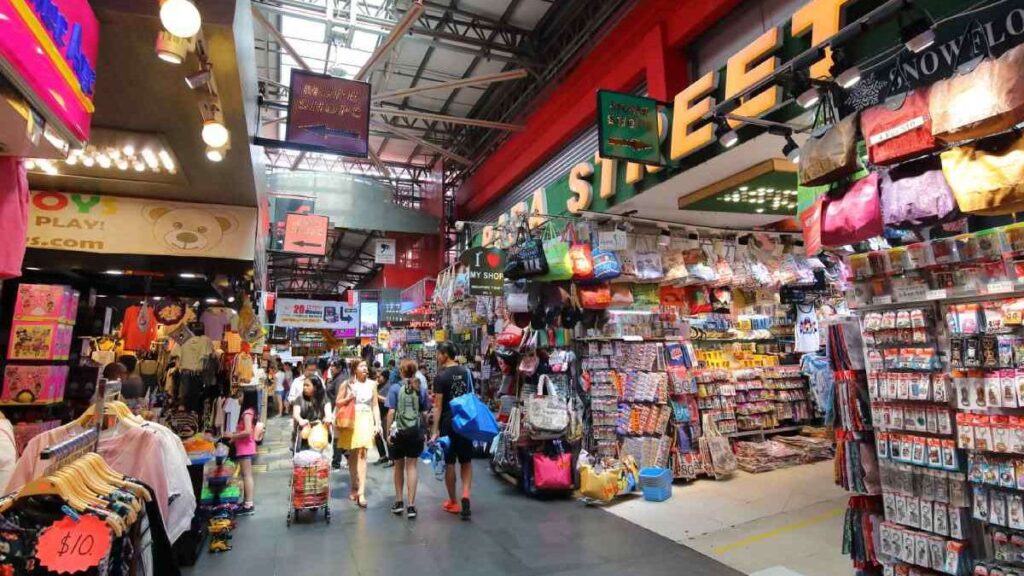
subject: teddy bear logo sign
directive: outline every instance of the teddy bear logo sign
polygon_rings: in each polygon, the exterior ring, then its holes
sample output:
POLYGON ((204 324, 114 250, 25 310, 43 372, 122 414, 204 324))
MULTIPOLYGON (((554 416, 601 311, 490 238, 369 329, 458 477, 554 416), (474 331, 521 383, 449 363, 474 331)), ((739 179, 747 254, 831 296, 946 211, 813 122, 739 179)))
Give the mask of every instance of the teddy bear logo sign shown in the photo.
POLYGON ((184 208, 166 205, 144 207, 144 214, 147 220, 153 224, 152 230, 155 238, 174 251, 190 253, 200 253, 209 251, 220 245, 226 234, 238 228, 238 221, 232 216, 201 208, 184 208))

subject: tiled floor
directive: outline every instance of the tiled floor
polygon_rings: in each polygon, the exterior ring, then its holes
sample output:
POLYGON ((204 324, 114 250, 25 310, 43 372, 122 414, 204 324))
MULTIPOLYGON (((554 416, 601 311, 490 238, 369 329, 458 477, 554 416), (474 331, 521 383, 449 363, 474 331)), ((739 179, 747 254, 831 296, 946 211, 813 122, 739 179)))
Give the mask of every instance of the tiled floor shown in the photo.
POLYGON ((733 477, 722 481, 703 480, 688 484, 675 484, 673 498, 663 503, 650 503, 635 497, 608 507, 610 512, 720 561, 744 573, 760 576, 827 576, 852 573, 849 558, 841 554, 843 516, 848 495, 833 484, 832 465, 831 461, 759 474, 738 473, 733 477))
POLYGON ((322 517, 301 519, 299 523, 286 528, 289 470, 283 470, 282 441, 270 442, 270 436, 282 435, 278 421, 268 431, 268 453, 260 457, 271 471, 257 476, 257 514, 240 520, 232 539, 233 550, 219 555, 203 554, 195 567, 182 571, 185 576, 232 574, 244 576, 266 576, 306 574, 458 576, 518 575, 573 576, 618 576, 629 573, 642 575, 737 576, 741 573, 605 511, 568 499, 542 501, 525 497, 489 472, 486 461, 477 461, 472 522, 463 522, 439 509, 445 492, 442 483, 434 478, 428 466, 421 464, 418 502, 419 518, 413 522, 389 513, 392 496, 391 471, 371 466, 367 492, 369 508, 362 511, 348 501, 348 471, 333 474, 332 524, 324 524, 322 517))

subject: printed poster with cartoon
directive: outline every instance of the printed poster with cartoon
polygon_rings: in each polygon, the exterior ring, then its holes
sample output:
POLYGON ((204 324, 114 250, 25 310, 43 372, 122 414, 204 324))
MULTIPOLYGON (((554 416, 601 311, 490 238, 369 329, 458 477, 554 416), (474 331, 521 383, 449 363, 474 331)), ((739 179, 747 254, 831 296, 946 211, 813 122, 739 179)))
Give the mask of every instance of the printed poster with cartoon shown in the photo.
POLYGON ((162 255, 252 260, 255 246, 256 208, 166 201, 47 191, 32 191, 31 196, 27 244, 32 248, 120 254, 162 255))

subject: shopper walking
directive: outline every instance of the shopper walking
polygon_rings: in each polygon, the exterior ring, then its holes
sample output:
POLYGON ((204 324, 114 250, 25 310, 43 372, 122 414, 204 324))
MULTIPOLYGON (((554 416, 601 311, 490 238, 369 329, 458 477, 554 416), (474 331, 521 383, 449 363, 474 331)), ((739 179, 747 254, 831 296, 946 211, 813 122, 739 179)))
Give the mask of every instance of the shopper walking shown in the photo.
POLYGON ((387 429, 390 435, 391 454, 394 464, 393 476, 395 489, 395 500, 391 509, 392 513, 398 515, 405 511, 407 518, 414 519, 417 515, 415 503, 417 489, 419 457, 424 448, 424 417, 429 408, 429 397, 426 387, 417 377, 418 365, 413 359, 404 359, 399 369, 400 379, 398 383, 390 388, 388 394, 388 404, 387 429))
POLYGON ((241 414, 235 432, 227 434, 227 439, 232 442, 235 452, 234 458, 240 469, 242 479, 243 495, 243 505, 236 514, 240 515, 250 515, 255 513, 254 500, 255 483, 252 467, 253 459, 257 452, 256 426, 259 421, 258 404, 258 390, 254 387, 242 387, 239 392, 241 407, 241 414))
MULTIPOLYGON (((383 370, 376 375, 377 389, 377 400, 380 422, 386 420, 388 411, 387 398, 389 391, 388 383, 390 378, 389 370, 383 370)), ((386 440, 383 433, 376 437, 375 442, 379 457, 375 465, 381 465, 386 468, 393 466, 394 464, 389 455, 386 445, 386 440)))
POLYGON ((365 490, 367 469, 367 451, 373 445, 375 436, 380 433, 381 423, 377 406, 377 383, 369 377, 369 371, 366 361, 360 361, 356 367, 353 378, 347 381, 340 391, 336 409, 340 409, 350 403, 355 403, 355 417, 352 427, 342 429, 339 438, 339 445, 348 451, 348 458, 351 486, 350 499, 356 502, 361 508, 366 508, 365 490))
POLYGON ((456 364, 457 349, 451 341, 444 341, 437 346, 436 358, 439 371, 434 382, 432 442, 436 442, 441 435, 449 437, 450 444, 445 456, 445 481, 448 497, 442 506, 445 511, 459 515, 464 520, 469 520, 471 516, 470 502, 473 476, 472 464, 473 444, 471 440, 460 435, 453 430, 451 402, 454 398, 473 392, 470 376, 466 368, 456 364), (461 503, 456 500, 456 484, 455 465, 458 461, 462 486, 461 503))
MULTIPOLYGON (((335 360, 331 365, 329 372, 329 377, 327 387, 327 401, 332 406, 336 405, 339 391, 343 388, 347 379, 343 360, 335 360)), ((336 441, 333 451, 332 458, 332 468, 336 470, 341 469, 345 451, 340 445, 340 443, 336 441)), ((347 371, 351 373, 354 369, 354 365, 347 371)), ((336 439, 341 435, 336 430, 336 439)))
POLYGON ((285 366, 278 361, 273 375, 274 385, 274 390, 277 401, 277 415, 283 418, 286 414, 286 407, 287 390, 285 385, 288 378, 285 366))
POLYGON ((326 418, 325 404, 326 400, 326 393, 321 381, 317 378, 307 378, 303 380, 301 396, 292 405, 293 429, 292 442, 293 446, 298 442, 298 451, 310 449, 307 438, 303 437, 303 431, 306 430, 318 421, 323 422, 326 418))

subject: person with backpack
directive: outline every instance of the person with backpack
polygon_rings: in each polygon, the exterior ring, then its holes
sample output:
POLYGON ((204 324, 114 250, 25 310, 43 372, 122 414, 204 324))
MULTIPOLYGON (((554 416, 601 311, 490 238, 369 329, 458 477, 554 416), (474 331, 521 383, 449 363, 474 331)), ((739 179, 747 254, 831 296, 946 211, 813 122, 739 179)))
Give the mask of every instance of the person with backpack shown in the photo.
POLYGON ((394 468, 393 475, 395 490, 395 500, 391 508, 392 514, 399 515, 404 511, 408 519, 415 519, 417 515, 415 504, 418 478, 418 459, 424 448, 424 417, 431 407, 426 384, 418 369, 416 361, 408 358, 402 360, 399 368, 400 380, 389 389, 387 399, 387 428, 390 432, 389 441, 394 468), (408 498, 403 502, 403 494, 408 498))

